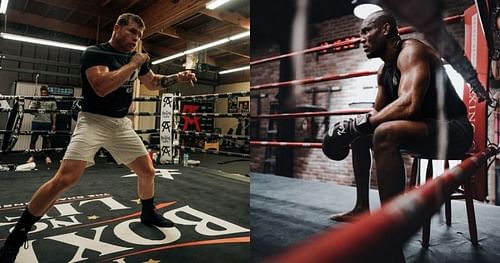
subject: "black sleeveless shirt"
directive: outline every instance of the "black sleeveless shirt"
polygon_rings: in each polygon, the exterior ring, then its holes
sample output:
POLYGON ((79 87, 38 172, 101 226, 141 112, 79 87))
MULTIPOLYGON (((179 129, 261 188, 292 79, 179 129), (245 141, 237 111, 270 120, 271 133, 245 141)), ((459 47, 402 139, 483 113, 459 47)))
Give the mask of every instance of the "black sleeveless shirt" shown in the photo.
MULTIPOLYGON (((467 118, 467 111, 465 105, 458 95, 456 91, 448 77, 442 64, 440 63, 434 68, 430 68, 430 79, 429 86, 425 87, 425 91, 420 114, 419 119, 438 119, 437 115, 438 111, 437 106, 437 88, 444 88, 445 102, 444 107, 446 119, 450 119, 467 118), (442 75, 442 83, 438 83, 437 75, 442 75), (438 74, 439 72, 443 74, 438 74)), ((403 40, 400 40, 397 46, 397 52, 396 59, 390 64, 386 63, 382 69, 383 85, 384 90, 390 102, 395 101, 398 97, 398 90, 400 81, 401 73, 397 67, 397 59, 402 48, 403 40)))
POLYGON ((89 112, 114 117, 123 117, 127 115, 132 99, 134 81, 140 76, 147 74, 150 70, 148 63, 145 63, 131 75, 129 79, 118 89, 103 97, 98 96, 88 81, 85 71, 90 67, 100 65, 108 67, 110 72, 116 70, 129 63, 130 60, 134 53, 123 53, 116 50, 107 42, 89 47, 83 52, 81 59, 81 67, 82 91, 83 96, 82 107, 82 112, 89 112))

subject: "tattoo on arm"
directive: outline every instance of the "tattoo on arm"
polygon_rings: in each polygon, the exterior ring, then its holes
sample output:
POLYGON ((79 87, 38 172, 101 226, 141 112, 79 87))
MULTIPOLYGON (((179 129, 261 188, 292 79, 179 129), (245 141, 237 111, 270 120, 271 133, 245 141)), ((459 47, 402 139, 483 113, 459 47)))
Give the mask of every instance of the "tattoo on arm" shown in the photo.
POLYGON ((164 88, 165 88, 174 84, 177 83, 177 74, 171 74, 173 75, 161 76, 160 79, 160 86, 164 88))

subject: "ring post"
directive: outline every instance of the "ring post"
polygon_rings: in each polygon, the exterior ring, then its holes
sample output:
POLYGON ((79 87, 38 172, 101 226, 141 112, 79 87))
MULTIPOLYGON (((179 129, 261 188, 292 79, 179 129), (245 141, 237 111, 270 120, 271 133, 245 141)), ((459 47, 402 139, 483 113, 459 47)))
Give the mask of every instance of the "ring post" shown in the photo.
POLYGON ((172 163, 173 161, 172 133, 173 129, 173 110, 174 98, 173 94, 169 93, 163 93, 161 102, 160 131, 160 163, 172 163))

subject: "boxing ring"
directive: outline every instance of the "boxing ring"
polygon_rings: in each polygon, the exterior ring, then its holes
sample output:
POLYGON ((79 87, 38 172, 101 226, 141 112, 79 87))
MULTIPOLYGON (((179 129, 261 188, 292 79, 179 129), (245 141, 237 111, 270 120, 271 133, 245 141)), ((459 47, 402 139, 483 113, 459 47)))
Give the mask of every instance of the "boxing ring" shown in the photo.
MULTIPOLYGON (((158 104, 159 112, 133 112, 128 116, 147 116, 156 118, 158 128, 134 130, 139 134, 159 134, 158 143, 149 142, 145 145, 154 164, 156 172, 155 182, 157 211, 177 225, 171 228, 143 227, 139 222, 141 205, 137 195, 137 175, 124 166, 116 165, 113 160, 95 157, 96 164, 86 170, 79 183, 63 194, 52 209, 35 225, 35 229, 29 233, 26 249, 21 248, 16 262, 145 262, 157 260, 173 262, 192 262, 200 257, 210 262, 248 262, 250 257, 249 199, 248 152, 241 148, 234 152, 225 149, 223 144, 248 144, 249 136, 242 134, 228 134, 218 131, 194 130, 191 126, 182 124, 196 123, 195 118, 212 120, 222 118, 248 119, 248 113, 223 113, 195 111, 184 112, 182 106, 191 102, 213 101, 230 96, 248 96, 250 92, 230 92, 230 93, 183 96, 179 94, 167 94, 172 98, 169 125, 164 124, 165 118, 163 108, 166 103, 162 97, 136 97, 135 102, 153 102, 158 104), (216 149, 203 147, 201 143, 209 139, 221 142, 216 149), (168 158, 162 148, 166 146, 172 149, 168 158), (186 140, 194 141, 198 144, 184 145, 186 140), (161 135, 171 139, 161 142, 161 135)), ((50 96, 0 96, 0 100, 9 100, 12 108, 2 110, 9 114, 6 130, 0 131, 5 136, 2 142, 0 182, 0 243, 3 243, 18 217, 21 210, 25 208, 35 190, 53 176, 60 162, 55 162, 50 166, 43 164, 28 167, 24 162, 28 153, 51 153, 56 156, 53 160, 60 160, 66 147, 12 150, 20 136, 31 136, 34 131, 22 129, 23 116, 27 113, 56 113, 60 115, 76 116, 80 110, 76 102, 71 110, 45 110, 24 108, 28 100, 79 101, 82 97, 50 96)), ((49 136, 60 135, 70 136, 72 131, 65 130, 47 131, 36 131, 49 136)))
MULTIPOLYGON (((224 151, 219 148, 220 141, 233 144, 237 141, 243 142, 243 145, 248 145, 249 135, 223 134, 219 132, 207 132, 200 130, 194 130, 189 124, 197 124, 194 128, 200 129, 199 121, 203 118, 211 120, 215 118, 235 118, 241 121, 249 118, 249 113, 225 113, 203 112, 183 112, 183 103, 206 101, 213 102, 218 99, 233 96, 239 97, 248 96, 250 92, 230 92, 230 93, 193 95, 189 96, 182 96, 178 94, 164 94, 172 101, 168 103, 160 97, 137 97, 132 100, 138 102, 158 102, 163 109, 167 104, 172 104, 170 108, 161 112, 131 112, 127 116, 148 116, 155 117, 158 121, 160 128, 134 130, 139 134, 145 134, 152 133, 159 134, 161 143, 147 145, 148 149, 152 151, 157 158, 153 158, 153 161, 161 163, 182 163, 184 153, 201 153, 237 157, 243 160, 249 158, 249 149, 238 152, 224 151), (215 139, 219 143, 211 148, 200 145, 187 146, 182 143, 188 138, 200 138, 200 140, 215 139), (161 115, 167 112, 172 112, 167 116, 169 120, 163 120, 161 115), (169 151, 164 150, 168 145, 169 151)), ((1 153, 7 153, 11 152, 19 137, 32 135, 33 131, 21 129, 24 113, 53 113, 72 116, 75 120, 80 110, 79 103, 82 97, 54 96, 0 96, 0 100, 11 100, 12 108, 0 110, 9 113, 5 130, 0 130, 3 136, 1 153), (69 110, 26 109, 26 100, 33 101, 40 100, 57 101, 74 101, 73 109, 69 110)), ((65 147, 45 148, 17 150, 17 152, 33 153, 46 152, 63 152, 65 147)), ((45 136, 66 135, 72 135, 71 131, 66 130, 56 131, 45 130, 36 132, 45 136)), ((6 165, 13 168, 12 164, 6 165)))
MULTIPOLYGON (((424 242, 418 230, 433 215, 458 187, 471 177, 493 163, 499 153, 497 145, 490 144, 486 148, 486 138, 476 142, 485 143, 474 150, 475 155, 465 160, 424 185, 404 193, 380 208, 376 191, 370 190, 371 213, 366 213, 350 224, 335 223, 329 220, 331 213, 348 211, 352 209, 356 194, 355 189, 330 182, 311 181, 255 172, 251 174, 251 198, 252 262, 371 262, 386 262, 388 253, 403 245, 407 262, 497 262, 500 254, 495 248, 500 239, 499 226, 494 223, 500 214, 500 208, 489 205, 475 204, 479 241, 479 248, 469 240, 466 210, 463 202, 452 201, 454 220, 451 226, 446 226, 443 217, 434 217, 431 226, 431 246, 427 249, 422 248, 424 242)), ((364 71, 328 74, 322 76, 252 85, 251 91, 257 93, 278 88, 282 91, 289 89, 301 89, 304 85, 376 75, 376 71, 364 71)), ((289 112, 258 113, 251 118, 256 123, 266 119, 268 123, 285 119, 304 118, 312 123, 316 117, 364 114, 372 109, 356 108, 329 111, 301 112, 297 106, 289 112)), ((487 112, 489 106, 495 110, 499 105, 481 85, 487 86, 482 67, 474 80, 464 78, 472 83, 464 93, 464 101, 473 101, 478 104, 468 105, 473 114, 487 112), (477 113, 474 107, 485 100, 477 113)), ((259 140, 251 139, 250 144, 254 147, 266 148, 266 158, 253 158, 257 161, 268 160, 268 149, 305 149, 310 152, 323 147, 317 133, 310 141, 286 141, 278 139, 259 140)), ((253 66, 326 50, 340 50, 344 47, 359 43, 359 37, 294 52, 254 60, 249 63, 253 66)), ((444 18, 443 23, 456 23, 464 20, 470 23, 471 11, 463 14, 444 18)), ((415 32, 411 27, 399 28, 400 35, 415 32)), ((329 121, 323 121, 325 133, 328 129, 329 121)), ((466 48, 470 49, 470 43, 466 43, 466 48)), ((459 70, 463 77, 464 68, 459 70)), ((485 128, 478 128, 481 134, 485 128)))
MULTIPOLYGON (((346 212, 354 206, 355 188, 329 182, 307 181, 299 179, 256 173, 251 173, 250 205, 251 215, 251 238, 252 262, 307 262, 311 262, 323 253, 313 249, 306 251, 300 249, 306 246, 318 246, 324 248, 321 244, 324 240, 328 240, 328 250, 341 250, 339 245, 352 240, 332 238, 332 232, 340 231, 349 226, 344 223, 334 222, 328 219, 332 213, 346 212), (281 260, 272 261, 277 255, 295 256, 298 251, 306 253, 308 257, 287 261, 281 260)), ((452 213, 454 217, 451 227, 447 226, 444 219, 444 211, 440 211, 432 219, 430 235, 430 245, 428 249, 422 248, 422 236, 419 231, 410 236, 404 244, 403 249, 407 262, 497 262, 500 254, 496 248, 500 238, 500 226, 496 223, 500 214, 500 207, 476 203, 474 207, 478 226, 479 248, 475 248, 469 239, 466 211, 464 202, 452 200, 452 213)), ((377 190, 370 190, 370 208, 375 212, 380 206, 377 190)), ((365 233, 364 229, 357 225, 354 236, 365 233)), ((372 257, 360 262, 376 262, 372 257)), ((363 253, 356 245, 355 252, 363 253)), ((330 258, 332 262, 342 262, 330 258)), ((379 244, 385 242, 379 239, 379 244)), ((331 256, 328 252, 325 257, 331 256)), ((352 245, 360 243, 349 243, 352 245)))

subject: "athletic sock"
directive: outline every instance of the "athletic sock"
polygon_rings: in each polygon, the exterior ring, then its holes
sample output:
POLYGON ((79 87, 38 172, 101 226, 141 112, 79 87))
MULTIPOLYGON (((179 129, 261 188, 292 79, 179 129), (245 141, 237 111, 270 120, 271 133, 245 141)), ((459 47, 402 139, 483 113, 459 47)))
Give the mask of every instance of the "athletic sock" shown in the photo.
POLYGON ((11 234, 9 234, 8 239, 7 237, 6 243, 12 243, 16 245, 16 246, 20 246, 26 239, 27 234, 31 229, 31 227, 42 217, 35 216, 29 212, 27 208, 26 208, 18 221, 11 234))
POLYGON ((142 207, 141 222, 147 225, 153 226, 164 227, 173 227, 175 224, 171 221, 165 218, 159 214, 155 211, 154 202, 154 196, 153 198, 142 200, 141 198, 142 207))
POLYGON ((144 214, 148 214, 154 212, 155 207, 154 206, 154 197, 153 197, 149 199, 141 199, 142 209, 142 213, 144 214))
POLYGON ((35 216, 29 212, 27 208, 26 208, 20 218, 13 231, 13 232, 17 230, 17 231, 21 231, 28 232, 35 223, 40 220, 41 216, 35 216))

